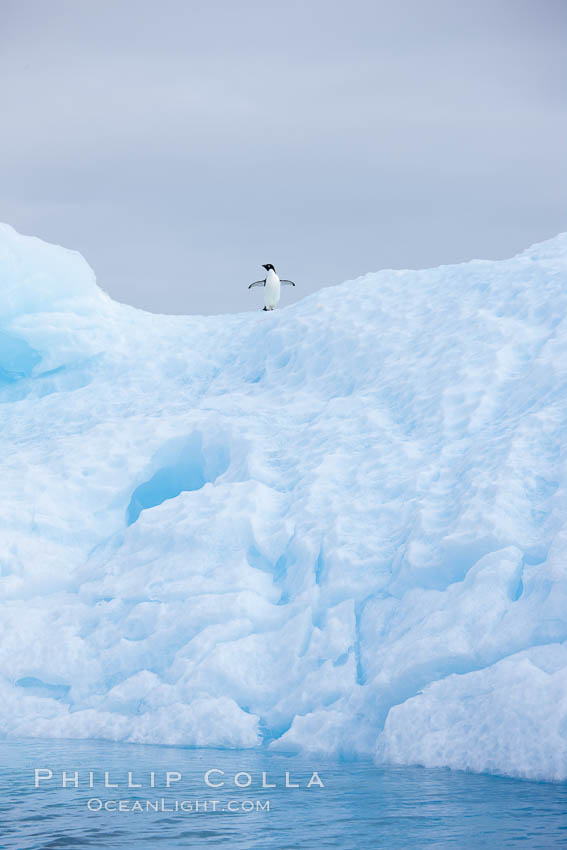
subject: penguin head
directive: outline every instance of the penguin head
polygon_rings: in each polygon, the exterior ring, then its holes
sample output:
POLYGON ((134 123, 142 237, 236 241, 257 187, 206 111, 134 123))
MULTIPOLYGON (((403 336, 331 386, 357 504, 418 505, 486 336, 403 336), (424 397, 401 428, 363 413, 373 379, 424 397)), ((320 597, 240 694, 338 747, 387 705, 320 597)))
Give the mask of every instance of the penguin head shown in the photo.
POLYGON ((273 265, 269 263, 267 264, 263 264, 263 266, 262 267, 267 271, 273 270, 275 273, 275 269, 273 265))

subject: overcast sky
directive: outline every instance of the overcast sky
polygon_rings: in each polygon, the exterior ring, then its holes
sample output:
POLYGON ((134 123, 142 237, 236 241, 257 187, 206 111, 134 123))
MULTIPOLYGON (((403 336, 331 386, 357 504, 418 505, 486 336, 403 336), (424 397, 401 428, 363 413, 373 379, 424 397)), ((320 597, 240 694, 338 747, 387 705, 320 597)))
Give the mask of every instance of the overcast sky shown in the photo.
POLYGON ((212 313, 260 308, 261 291, 247 291, 247 283, 264 275, 259 264, 272 262, 281 274, 297 281, 297 290, 283 289, 282 304, 316 289, 386 267, 423 267, 478 257, 503 258, 567 228, 566 108, 567 3, 562 0, 273 0, 0 0, 0 218, 20 230, 80 251, 94 269, 100 284, 116 299, 159 312, 212 313))

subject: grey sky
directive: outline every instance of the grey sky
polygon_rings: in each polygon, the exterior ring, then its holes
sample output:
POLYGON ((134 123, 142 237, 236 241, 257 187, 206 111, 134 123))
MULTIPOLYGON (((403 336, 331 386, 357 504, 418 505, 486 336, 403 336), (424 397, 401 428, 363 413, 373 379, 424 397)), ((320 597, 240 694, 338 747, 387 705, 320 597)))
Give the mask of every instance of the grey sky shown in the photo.
POLYGON ((246 285, 263 274, 260 263, 271 262, 298 286, 282 293, 285 304, 320 287, 385 267, 421 267, 479 257, 505 257, 567 228, 566 106, 567 4, 562 0, 377 0, 278 2, 159 0, 0 0, 0 90, 2 109, 0 172, 0 218, 21 230, 81 251, 94 269, 100 284, 119 300, 159 312, 223 312, 260 308, 261 296, 246 285))

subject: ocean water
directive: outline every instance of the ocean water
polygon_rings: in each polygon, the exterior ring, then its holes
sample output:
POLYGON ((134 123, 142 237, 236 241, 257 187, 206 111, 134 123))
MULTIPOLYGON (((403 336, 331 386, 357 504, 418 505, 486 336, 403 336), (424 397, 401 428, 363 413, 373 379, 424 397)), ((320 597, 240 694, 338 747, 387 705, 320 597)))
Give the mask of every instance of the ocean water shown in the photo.
POLYGON ((257 848, 357 848, 493 848, 547 848, 567 846, 567 785, 531 782, 443 769, 377 767, 369 762, 348 763, 246 750, 189 749, 91 741, 24 741, 3 741, 0 748, 0 848, 20 850, 39 850, 45 848, 129 848, 257 848), (214 789, 204 781, 208 770, 210 783, 226 783, 214 789), (128 772, 132 783, 143 788, 128 788, 128 772), (64 770, 69 787, 62 788, 64 770))

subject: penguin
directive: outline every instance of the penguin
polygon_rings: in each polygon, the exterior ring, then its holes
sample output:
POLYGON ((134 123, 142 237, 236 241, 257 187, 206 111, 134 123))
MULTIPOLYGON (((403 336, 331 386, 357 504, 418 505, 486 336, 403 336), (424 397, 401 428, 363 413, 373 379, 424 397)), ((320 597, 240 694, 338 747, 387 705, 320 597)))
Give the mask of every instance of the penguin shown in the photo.
POLYGON ((269 311, 274 310, 280 299, 280 285, 287 285, 295 286, 294 281, 279 278, 273 265, 269 263, 262 266, 267 272, 266 277, 262 280, 256 281, 249 285, 249 289, 259 286, 264 286, 264 304, 263 311, 269 311))

